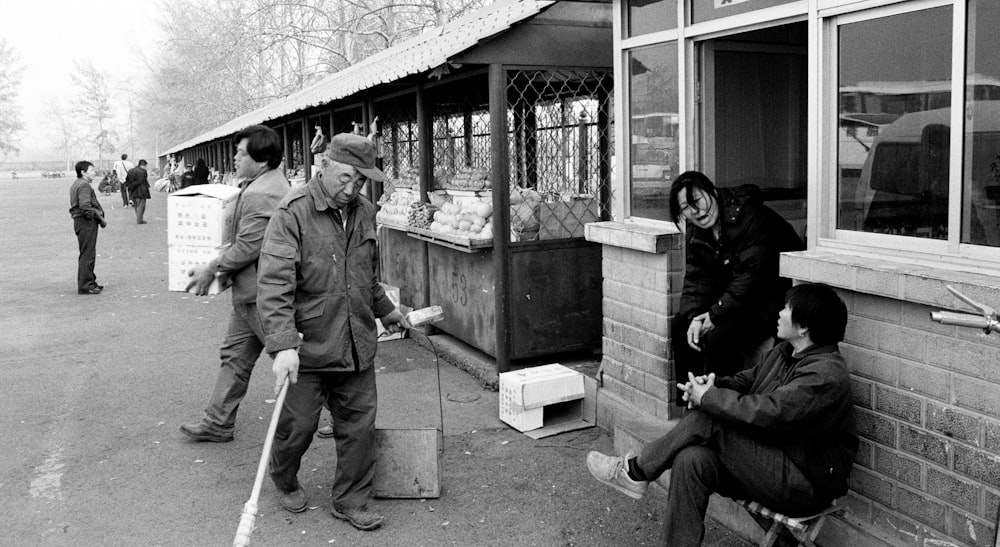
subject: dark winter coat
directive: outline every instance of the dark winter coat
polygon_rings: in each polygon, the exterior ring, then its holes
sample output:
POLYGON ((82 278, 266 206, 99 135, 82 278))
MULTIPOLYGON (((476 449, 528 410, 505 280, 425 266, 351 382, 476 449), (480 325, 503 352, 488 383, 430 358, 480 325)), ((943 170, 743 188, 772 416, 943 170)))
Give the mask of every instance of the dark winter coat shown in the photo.
POLYGON ((855 425, 848 368, 836 344, 811 347, 796 355, 790 343, 784 342, 775 347, 755 366, 734 375, 717 379, 714 388, 707 391, 700 402, 702 410, 728 423, 736 425, 761 442, 779 447, 812 484, 818 495, 832 500, 845 494, 848 488, 848 477, 859 443, 855 425))
POLYGON ((784 294, 791 285, 789 280, 779 278, 779 253, 804 249, 802 241, 792 226, 779 215, 761 203, 757 186, 746 185, 733 189, 719 188, 720 219, 722 226, 720 239, 716 241, 710 229, 703 229, 688 223, 686 238, 686 269, 679 313, 688 319, 708 310, 713 323, 718 324, 728 321, 760 321, 774 323, 784 303, 784 294))
POLYGON ((151 199, 150 190, 148 180, 148 175, 145 169, 137 166, 129 170, 126 176, 125 183, 130 198, 151 199))

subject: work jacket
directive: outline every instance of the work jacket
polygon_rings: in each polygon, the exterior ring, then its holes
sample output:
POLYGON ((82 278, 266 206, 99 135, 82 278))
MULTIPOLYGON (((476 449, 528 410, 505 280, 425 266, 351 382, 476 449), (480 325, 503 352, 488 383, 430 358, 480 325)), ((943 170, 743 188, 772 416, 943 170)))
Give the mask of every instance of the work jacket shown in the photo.
POLYGON ((148 180, 148 175, 145 169, 137 166, 129 170, 124 181, 125 185, 128 190, 130 198, 150 199, 150 194, 148 180))
POLYGON ((335 210, 327 201, 326 194, 316 178, 292 190, 279 206, 269 224, 262 248, 258 276, 259 285, 257 301, 266 336, 266 351, 272 354, 285 349, 298 348, 301 369, 335 371, 364 370, 373 365, 376 348, 376 318, 384 317, 396 308, 377 279, 378 252, 375 225, 375 207, 362 195, 346 213, 346 227, 335 218, 335 210))
POLYGON ((264 172, 256 178, 241 183, 241 190, 235 207, 231 238, 232 243, 215 262, 218 271, 229 276, 233 283, 232 290, 232 305, 251 304, 256 302, 257 292, 257 265, 265 232, 271 216, 283 197, 289 192, 290 185, 281 170, 273 169, 264 172))
POLYGON ((716 379, 715 388, 707 390, 701 401, 702 410, 742 429, 750 436, 764 443, 778 446, 808 479, 819 496, 832 500, 845 494, 848 488, 848 477, 859 443, 856 431, 850 389, 849 371, 837 345, 813 346, 796 355, 790 343, 783 342, 775 347, 755 366, 731 376, 716 379))
POLYGON ((781 252, 803 250, 803 243, 793 227, 774 211, 762 204, 759 198, 759 190, 756 186, 746 185, 733 189, 719 188, 719 217, 721 224, 721 237, 716 241, 710 229, 703 229, 689 223, 686 232, 686 270, 680 304, 679 313, 688 319, 707 310, 714 324, 730 321, 761 321, 773 324, 784 303, 784 295, 790 286, 790 281, 781 278, 779 272, 779 256, 781 252))

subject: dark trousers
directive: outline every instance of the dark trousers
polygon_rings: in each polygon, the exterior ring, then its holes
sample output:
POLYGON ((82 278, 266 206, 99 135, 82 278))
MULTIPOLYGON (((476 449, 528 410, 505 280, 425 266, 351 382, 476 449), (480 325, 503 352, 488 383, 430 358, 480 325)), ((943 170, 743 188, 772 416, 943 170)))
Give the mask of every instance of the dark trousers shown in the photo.
POLYGON ((135 211, 137 224, 144 221, 143 217, 145 212, 146 204, 146 198, 133 198, 134 208, 135 211))
MULTIPOLYGON (((678 383, 687 383, 689 372, 697 376, 715 372, 717 377, 729 376, 743 370, 747 353, 758 346, 767 338, 776 332, 777 314, 772 321, 764 324, 757 318, 741 318, 733 321, 716 324, 715 328, 700 338, 702 351, 695 351, 687 345, 687 330, 690 324, 690 318, 678 314, 671 320, 671 346, 673 354, 675 378, 678 383)), ((681 390, 675 390, 675 403, 680 406, 686 405, 681 398, 681 390)))
POLYGON ((122 183, 120 187, 120 193, 122 198, 123 206, 127 206, 129 201, 129 192, 127 187, 122 183))
POLYGON ((374 367, 358 372, 315 372, 299 369, 297 384, 290 385, 280 416, 270 460, 270 474, 276 488, 288 492, 300 487, 297 477, 303 454, 308 450, 317 429, 322 407, 326 404, 331 412, 337 456, 332 492, 333 507, 339 511, 364 506, 371 496, 375 461, 375 424, 377 404, 377 396, 374 367))
POLYGON ((214 389, 205 412, 204 425, 212 431, 219 433, 229 433, 233 431, 239 405, 246 393, 254 366, 264 347, 263 341, 265 337, 255 304, 235 304, 230 319, 227 333, 220 351, 221 362, 214 389))
POLYGON ((697 409, 688 414, 666 435, 646 445, 637 459, 637 468, 648 480, 654 480, 669 469, 670 474, 667 510, 664 525, 664 542, 672 547, 700 546, 704 535, 704 520, 711 493, 717 493, 730 498, 755 500, 776 511, 792 516, 803 516, 816 513, 829 504, 830 500, 818 500, 808 480, 779 447, 763 443, 697 409))
POLYGON ((96 276, 94 272, 96 260, 96 246, 99 227, 98 223, 94 220, 83 217, 74 217, 74 230, 78 240, 79 251, 78 268, 78 290, 84 290, 96 287, 96 276))

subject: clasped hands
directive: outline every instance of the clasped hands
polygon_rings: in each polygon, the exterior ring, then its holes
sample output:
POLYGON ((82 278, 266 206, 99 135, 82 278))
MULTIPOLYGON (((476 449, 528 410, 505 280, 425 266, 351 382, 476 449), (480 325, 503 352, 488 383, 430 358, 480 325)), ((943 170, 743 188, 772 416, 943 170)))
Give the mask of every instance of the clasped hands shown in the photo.
POLYGON ((687 408, 692 409, 701 406, 702 398, 707 391, 714 387, 716 377, 714 373, 697 377, 688 372, 688 382, 684 383, 678 383, 677 386, 682 392, 682 400, 687 403, 687 408))
POLYGON ((708 311, 694 317, 691 321, 687 330, 687 342, 689 346, 696 351, 701 351, 700 338, 715 328, 708 311))
MULTIPOLYGON (((276 352, 271 366, 275 376, 275 395, 277 396, 287 377, 289 384, 297 384, 297 375, 300 362, 297 348, 290 348, 276 352)), ((395 333, 411 327, 410 323, 398 308, 381 318, 383 325, 388 332, 395 333)), ((303 334, 299 333, 300 339, 303 334)))

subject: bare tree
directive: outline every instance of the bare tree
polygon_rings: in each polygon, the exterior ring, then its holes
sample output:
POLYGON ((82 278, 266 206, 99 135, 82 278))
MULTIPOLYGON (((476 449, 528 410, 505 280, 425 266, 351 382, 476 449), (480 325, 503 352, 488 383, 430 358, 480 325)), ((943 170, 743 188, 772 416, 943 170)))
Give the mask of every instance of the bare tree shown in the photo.
POLYGON ((49 107, 46 117, 49 135, 66 162, 66 171, 70 170, 73 162, 82 140, 79 133, 79 128, 76 124, 74 119, 63 105, 55 104, 49 107))
POLYGON ((0 37, 0 163, 9 155, 19 152, 20 133, 24 130, 24 125, 21 119, 20 107, 17 100, 23 69, 18 55, 15 49, 7 43, 6 38, 0 37))
POLYGON ((85 136, 86 140, 95 146, 98 154, 98 165, 102 162, 105 153, 114 153, 117 134, 111 126, 113 115, 106 75, 98 71, 89 60, 82 61, 76 60, 75 69, 71 76, 71 80, 77 89, 78 93, 73 105, 74 112, 78 114, 89 122, 89 126, 85 136))

